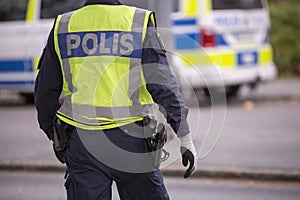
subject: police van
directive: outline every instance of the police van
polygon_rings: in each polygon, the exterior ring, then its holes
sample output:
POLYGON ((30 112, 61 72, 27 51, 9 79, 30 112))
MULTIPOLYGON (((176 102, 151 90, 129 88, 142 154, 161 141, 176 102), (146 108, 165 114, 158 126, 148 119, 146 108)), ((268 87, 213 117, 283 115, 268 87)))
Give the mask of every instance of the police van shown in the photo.
MULTIPOLYGON (((236 94, 240 86, 244 84, 254 85, 261 81, 268 81, 276 78, 277 72, 272 60, 272 50, 268 40, 270 24, 268 9, 266 0, 171 0, 178 11, 171 15, 172 25, 172 36, 174 40, 174 46, 171 50, 176 56, 172 56, 173 66, 183 88, 188 85, 195 89, 203 89, 208 93, 208 87, 218 86, 221 81, 225 86, 228 97, 236 94)), ((0 90, 6 89, 18 91, 29 100, 33 102, 33 90, 37 64, 43 48, 47 41, 47 37, 53 24, 53 19, 59 14, 76 9, 82 5, 85 0, 0 0, 0 90)))
POLYGON ((174 38, 174 47, 173 66, 183 87, 188 85, 189 88, 198 89, 204 89, 205 93, 209 96, 209 88, 225 87, 227 97, 235 96, 241 86, 246 84, 255 87, 258 83, 272 80, 277 77, 277 70, 272 58, 272 49, 269 42, 270 22, 267 0, 178 0, 178 11, 172 15, 172 27, 174 38))
POLYGON ((0 90, 14 90, 26 97, 29 102, 33 102, 33 96, 34 82, 36 74, 36 67, 40 56, 47 41, 47 37, 53 25, 55 16, 63 12, 73 10, 79 7, 83 2, 83 0, 73 0, 75 1, 62 0, 0 0, 0 83, 0 90))

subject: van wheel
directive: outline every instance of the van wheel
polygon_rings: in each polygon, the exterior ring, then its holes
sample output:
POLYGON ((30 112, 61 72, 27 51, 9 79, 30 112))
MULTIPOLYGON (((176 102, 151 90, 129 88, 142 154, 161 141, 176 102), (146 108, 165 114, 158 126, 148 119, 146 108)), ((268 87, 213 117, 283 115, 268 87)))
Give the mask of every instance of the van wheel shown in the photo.
POLYGON ((226 97, 229 98, 236 97, 240 88, 240 85, 234 85, 232 86, 228 86, 225 88, 226 92, 226 97))
MULTIPOLYGON (((225 89, 226 94, 226 98, 231 98, 237 96, 239 90, 241 85, 233 85, 231 86, 226 86, 225 89)), ((205 96, 210 97, 210 91, 213 92, 218 93, 222 93, 221 91, 223 90, 218 90, 218 88, 213 88, 207 89, 209 88, 204 88, 204 92, 205 96)))
POLYGON ((25 100, 26 104, 34 104, 34 94, 32 93, 20 93, 20 94, 25 100))

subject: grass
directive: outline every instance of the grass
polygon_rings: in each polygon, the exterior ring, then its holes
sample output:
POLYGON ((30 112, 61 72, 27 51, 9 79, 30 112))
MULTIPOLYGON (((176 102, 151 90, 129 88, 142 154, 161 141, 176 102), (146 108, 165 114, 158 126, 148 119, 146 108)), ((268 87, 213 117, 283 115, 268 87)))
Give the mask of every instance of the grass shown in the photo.
POLYGON ((300 28, 300 1, 278 1, 274 2, 270 2, 271 28, 271 42, 273 46, 274 52, 274 60, 278 68, 279 73, 280 77, 286 78, 289 77, 295 78, 296 77, 300 77, 300 28))

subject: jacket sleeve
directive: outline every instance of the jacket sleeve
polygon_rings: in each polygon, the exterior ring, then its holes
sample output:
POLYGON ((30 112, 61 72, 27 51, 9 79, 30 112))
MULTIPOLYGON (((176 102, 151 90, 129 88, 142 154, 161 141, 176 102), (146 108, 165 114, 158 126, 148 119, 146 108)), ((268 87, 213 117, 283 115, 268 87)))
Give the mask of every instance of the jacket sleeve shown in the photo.
POLYGON ((150 19, 149 21, 146 36, 143 45, 143 54, 142 61, 144 77, 145 77, 147 90, 149 91, 155 103, 159 105, 161 111, 165 116, 168 122, 179 138, 186 135, 190 132, 187 120, 188 109, 185 104, 183 97, 180 91, 179 85, 169 66, 168 61, 166 56, 166 52, 162 46, 161 42, 158 38, 156 30, 150 19))
POLYGON ((62 91, 62 87, 63 81, 61 69, 59 60, 55 52, 54 45, 54 33, 53 28, 49 35, 47 43, 44 49, 40 60, 38 66, 39 71, 35 81, 35 87, 34 91, 35 99, 35 104, 37 111, 37 116, 40 128, 44 131, 50 140, 53 140, 53 122, 56 112, 59 107, 59 98, 62 91))

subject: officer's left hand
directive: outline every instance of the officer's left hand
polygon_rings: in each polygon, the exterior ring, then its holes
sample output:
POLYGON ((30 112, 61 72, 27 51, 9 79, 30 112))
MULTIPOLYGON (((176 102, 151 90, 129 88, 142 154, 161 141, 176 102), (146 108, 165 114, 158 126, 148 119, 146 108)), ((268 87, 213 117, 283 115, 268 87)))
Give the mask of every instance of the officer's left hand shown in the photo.
POLYGON ((189 134, 185 136, 180 138, 181 142, 181 146, 180 149, 182 156, 182 163, 185 167, 189 165, 189 166, 184 175, 184 178, 188 178, 189 177, 196 171, 198 159, 198 156, 192 140, 191 134, 189 134))

